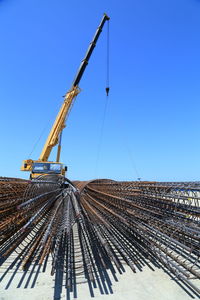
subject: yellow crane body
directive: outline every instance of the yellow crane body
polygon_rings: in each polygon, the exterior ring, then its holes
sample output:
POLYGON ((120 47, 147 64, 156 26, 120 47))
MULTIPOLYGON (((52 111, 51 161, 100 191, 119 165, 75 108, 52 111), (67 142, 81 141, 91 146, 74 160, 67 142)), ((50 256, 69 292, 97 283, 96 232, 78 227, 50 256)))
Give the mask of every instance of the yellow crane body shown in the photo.
POLYGON ((61 142, 62 130, 66 127, 65 123, 74 99, 80 93, 80 89, 78 86, 86 67, 89 61, 91 55, 95 47, 100 34, 105 23, 109 18, 105 13, 92 41, 90 44, 85 56, 85 57, 81 63, 72 85, 71 89, 65 94, 64 101, 58 113, 42 151, 38 160, 34 160, 30 159, 24 160, 21 167, 21 171, 31 171, 30 179, 35 178, 41 175, 55 174, 59 176, 65 176, 65 172, 67 169, 64 164, 60 162, 61 142), (50 155, 52 150, 58 143, 57 156, 56 161, 48 161, 50 155))
POLYGON ((58 144, 59 136, 65 127, 65 122, 71 106, 76 96, 80 93, 80 89, 76 86, 71 89, 64 97, 64 101, 56 118, 48 137, 42 151, 38 160, 31 160, 33 159, 24 160, 21 167, 21 171, 32 171, 31 178, 35 178, 43 174, 50 174, 54 172, 59 175, 65 175, 66 169, 63 164, 59 162, 60 154, 61 147, 59 146, 57 154, 57 161, 55 162, 48 161, 48 157, 50 156, 51 151, 54 146, 58 144))

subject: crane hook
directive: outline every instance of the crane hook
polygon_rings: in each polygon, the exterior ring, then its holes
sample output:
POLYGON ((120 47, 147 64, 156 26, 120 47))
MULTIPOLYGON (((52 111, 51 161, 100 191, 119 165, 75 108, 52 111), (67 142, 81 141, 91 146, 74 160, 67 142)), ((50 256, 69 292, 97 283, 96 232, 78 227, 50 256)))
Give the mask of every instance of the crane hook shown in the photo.
POLYGON ((110 95, 109 94, 109 92, 110 88, 108 87, 106 87, 106 96, 110 95))

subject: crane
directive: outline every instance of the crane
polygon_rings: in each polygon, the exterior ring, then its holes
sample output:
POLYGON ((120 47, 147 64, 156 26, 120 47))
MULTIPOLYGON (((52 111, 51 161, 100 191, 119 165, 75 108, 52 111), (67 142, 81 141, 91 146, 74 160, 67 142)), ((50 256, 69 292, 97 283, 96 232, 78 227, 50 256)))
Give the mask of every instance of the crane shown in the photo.
POLYGON ((35 178, 41 175, 56 174, 61 176, 65 176, 65 172, 67 171, 67 167, 62 163, 60 161, 61 146, 62 132, 66 125, 65 126, 66 119, 68 115, 73 102, 75 98, 80 92, 79 83, 82 77, 96 44, 104 25, 107 20, 108 22, 110 18, 105 14, 104 14, 99 26, 97 29, 93 39, 89 46, 89 47, 83 60, 81 63, 71 87, 69 91, 65 94, 63 103, 58 113, 45 144, 38 160, 27 159, 22 162, 21 171, 31 171, 30 178, 35 178), (56 161, 48 161, 52 149, 58 144, 56 161))

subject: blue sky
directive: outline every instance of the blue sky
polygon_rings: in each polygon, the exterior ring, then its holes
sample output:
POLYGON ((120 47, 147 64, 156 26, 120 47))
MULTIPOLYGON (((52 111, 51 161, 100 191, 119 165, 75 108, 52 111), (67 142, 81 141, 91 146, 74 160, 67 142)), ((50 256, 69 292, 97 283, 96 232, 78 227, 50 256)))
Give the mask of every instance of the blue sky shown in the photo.
POLYGON ((188 181, 199 180, 200 160, 200 120, 199 115, 200 101, 200 0, 155 0, 97 1, 87 0, 83 1, 21 0, 1 0, 0 5, 0 141, 0 176, 28 178, 28 174, 19 171, 22 160, 28 158, 37 140, 41 137, 30 157, 34 159, 38 158, 51 126, 63 100, 63 96, 70 87, 75 74, 104 12, 110 15, 110 95, 108 101, 105 96, 106 66, 106 27, 102 33, 80 84, 82 91, 78 96, 69 117, 63 135, 63 147, 61 159, 69 168, 68 177, 72 179, 85 180, 96 178, 110 178, 118 180, 136 180, 138 176, 145 180, 174 181, 188 181), (103 116, 106 100, 108 104, 102 137, 101 132, 103 116))

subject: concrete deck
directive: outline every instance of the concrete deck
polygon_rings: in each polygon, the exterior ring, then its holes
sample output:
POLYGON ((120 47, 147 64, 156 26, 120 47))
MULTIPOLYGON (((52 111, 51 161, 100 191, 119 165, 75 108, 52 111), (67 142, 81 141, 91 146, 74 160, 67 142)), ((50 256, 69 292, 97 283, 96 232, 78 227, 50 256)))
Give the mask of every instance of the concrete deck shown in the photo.
MULTIPOLYGON (((105 295, 101 295, 98 289, 94 290, 96 300, 139 300, 179 300, 200 299, 196 296, 193 298, 189 295, 173 280, 162 270, 156 268, 154 272, 146 266, 142 272, 133 273, 129 268, 125 266, 126 271, 123 275, 118 274, 117 277, 119 281, 117 282, 113 281, 113 294, 105 295)), ((0 300, 54 300, 54 277, 50 276, 50 265, 48 263, 46 273, 41 272, 36 280, 36 269, 29 278, 30 273, 27 274, 22 281, 23 271, 19 269, 17 273, 15 274, 14 270, 10 270, 6 275, 0 284, 0 300), (35 279, 35 284, 34 289, 30 287, 35 279), (7 290, 6 288, 12 278, 12 282, 7 290), (17 289, 17 287, 21 280, 21 287, 17 289)), ((77 299, 86 300, 92 299, 90 295, 87 283, 82 283, 77 285, 77 299)), ((61 299, 66 299, 66 289, 63 287, 61 299)), ((0 272, 0 278, 6 270, 6 262, 0 272)), ((73 294, 70 292, 70 300, 74 299, 73 294)), ((84 281, 84 279, 79 278, 80 283, 84 281)), ((196 285, 197 280, 195 280, 196 285)))

